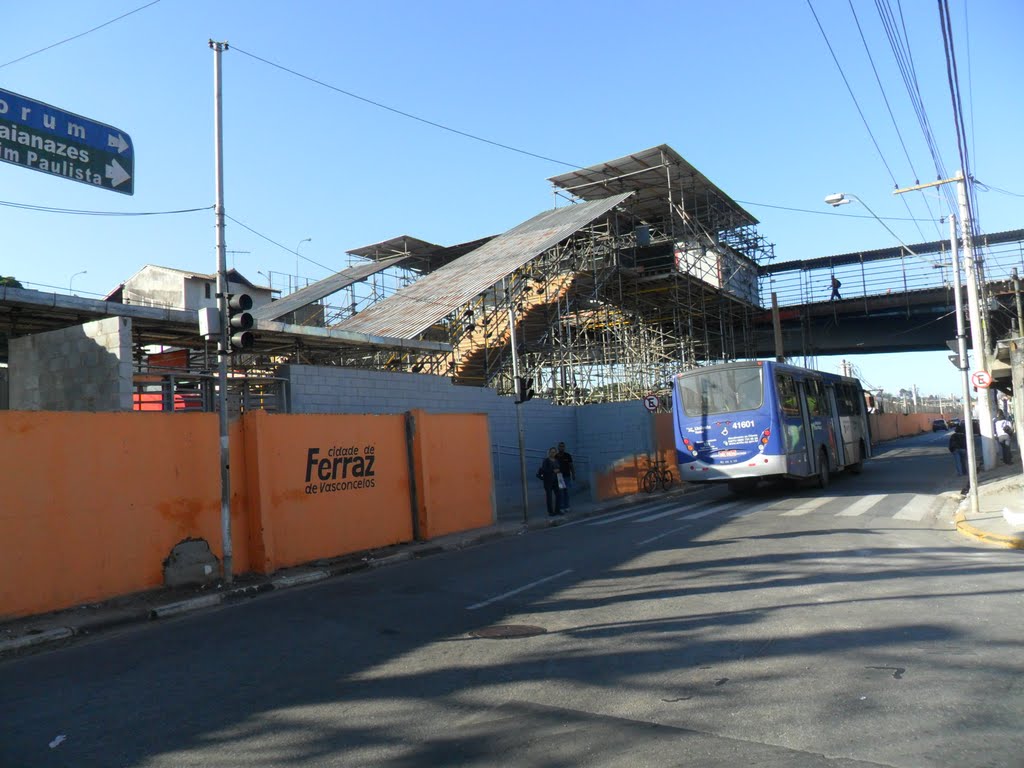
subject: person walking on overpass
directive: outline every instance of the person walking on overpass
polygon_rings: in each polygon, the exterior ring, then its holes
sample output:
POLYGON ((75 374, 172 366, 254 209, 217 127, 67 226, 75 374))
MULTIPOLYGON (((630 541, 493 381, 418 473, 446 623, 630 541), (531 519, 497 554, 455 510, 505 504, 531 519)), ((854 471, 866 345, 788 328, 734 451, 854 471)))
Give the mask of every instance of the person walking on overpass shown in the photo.
POLYGON ((841 300, 840 290, 841 282, 834 274, 831 279, 831 292, 830 301, 835 300, 841 300))

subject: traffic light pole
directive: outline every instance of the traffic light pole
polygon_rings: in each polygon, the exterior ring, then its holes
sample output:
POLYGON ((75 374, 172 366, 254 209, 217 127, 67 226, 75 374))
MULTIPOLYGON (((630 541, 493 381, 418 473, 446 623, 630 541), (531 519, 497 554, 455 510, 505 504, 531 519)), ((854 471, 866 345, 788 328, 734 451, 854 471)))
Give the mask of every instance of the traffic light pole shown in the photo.
POLYGON ((227 43, 210 40, 208 45, 214 52, 214 92, 215 104, 214 117, 215 139, 215 222, 217 265, 217 302, 220 319, 220 332, 218 346, 218 403, 220 458, 221 494, 222 575, 225 585, 233 582, 233 556, 230 505, 231 498, 227 390, 227 365, 230 352, 229 291, 226 263, 223 180, 221 69, 221 53, 229 48, 227 43))
POLYGON ((521 413, 521 394, 519 390, 520 373, 515 328, 515 317, 511 293, 511 281, 506 281, 506 299, 508 303, 508 312, 514 388, 516 392, 515 408, 521 476, 521 493, 523 521, 524 525, 528 523, 528 492, 526 466, 524 430, 521 413))

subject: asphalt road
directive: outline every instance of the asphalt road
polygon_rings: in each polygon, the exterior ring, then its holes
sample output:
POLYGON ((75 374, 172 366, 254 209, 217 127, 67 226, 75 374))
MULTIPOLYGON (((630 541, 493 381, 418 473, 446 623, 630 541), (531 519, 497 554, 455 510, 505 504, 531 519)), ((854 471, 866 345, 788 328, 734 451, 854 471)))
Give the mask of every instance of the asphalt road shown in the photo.
POLYGON ((839 476, 828 489, 771 489, 740 500, 719 489, 552 528, 263 597, 153 625, 134 627, 54 651, 0 662, 0 765, 5 766, 523 766, 784 766, 791 768, 1023 766, 1024 665, 1021 552, 983 547, 957 536, 950 525, 952 498, 939 493, 958 488, 942 433, 892 443, 857 476, 839 476), (478 637, 513 632, 519 637, 478 637))

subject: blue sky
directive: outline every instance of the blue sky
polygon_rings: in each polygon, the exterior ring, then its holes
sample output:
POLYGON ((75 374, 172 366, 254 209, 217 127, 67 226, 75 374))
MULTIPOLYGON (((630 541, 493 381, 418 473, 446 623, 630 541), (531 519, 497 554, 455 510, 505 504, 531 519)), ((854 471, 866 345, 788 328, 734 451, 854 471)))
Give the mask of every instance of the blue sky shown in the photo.
MULTIPOLYGON (((260 0, 163 0, 108 26, 0 69, 0 87, 125 130, 135 145, 135 194, 131 198, 4 164, 2 201, 85 210, 154 212, 211 206, 214 200, 212 58, 207 39, 227 40, 233 48, 223 56, 226 213, 291 250, 303 239, 301 274, 316 280, 347 264, 344 251, 404 233, 447 245, 507 230, 553 203, 546 177, 666 142, 761 220, 760 229, 782 261, 895 245, 892 235, 858 205, 827 209, 821 198, 836 191, 855 193, 907 243, 947 236, 939 200, 915 196, 904 203, 890 194, 894 180, 902 186, 937 175, 874 2, 852 2, 899 128, 894 128, 848 2, 812 2, 881 152, 880 158, 805 0, 707 2, 452 2, 264 2, 260 0), (264 58, 331 86, 456 129, 565 163, 538 159, 417 122, 264 64, 248 54, 264 58)), ((147 262, 209 272, 215 268, 213 213, 128 217, 71 216, 0 207, 4 239, 0 272, 42 286, 104 294, 147 262)), ((1018 138, 1024 115, 1018 76, 1024 69, 1024 5, 1017 0, 950 1, 974 174, 989 186, 1024 195, 1024 161, 1018 138)), ((95 3, 40 0, 5 7, 0 65, 146 5, 146 1, 95 3)), ((901 7, 922 97, 943 163, 950 173, 959 167, 937 4, 929 0, 904 0, 901 7)), ((908 357, 862 356, 853 359, 871 385, 893 390, 916 383, 924 393, 959 392, 959 380, 943 351, 908 357)), ((273 271, 276 287, 295 269, 295 255, 229 221, 229 262, 256 281, 273 271)), ((979 221, 984 232, 1024 227, 1024 197, 979 191, 979 221)))

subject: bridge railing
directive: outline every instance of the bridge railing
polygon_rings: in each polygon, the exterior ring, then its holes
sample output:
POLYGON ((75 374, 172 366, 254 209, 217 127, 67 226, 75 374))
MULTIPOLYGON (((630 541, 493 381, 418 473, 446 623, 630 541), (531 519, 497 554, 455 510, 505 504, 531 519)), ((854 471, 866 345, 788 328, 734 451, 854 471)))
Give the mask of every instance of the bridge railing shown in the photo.
MULTIPOLYGON (((761 306, 771 307, 771 293, 776 292, 780 307, 830 301, 831 295, 831 279, 833 275, 841 281, 840 294, 843 299, 906 293, 943 287, 952 289, 954 281, 949 251, 920 256, 908 255, 898 258, 838 265, 831 267, 816 264, 814 268, 789 270, 762 276, 760 283, 761 306)), ((985 249, 981 255, 987 281, 1008 279, 1014 266, 1024 276, 1024 256, 1020 244, 1006 244, 985 249)))

